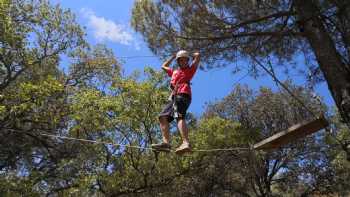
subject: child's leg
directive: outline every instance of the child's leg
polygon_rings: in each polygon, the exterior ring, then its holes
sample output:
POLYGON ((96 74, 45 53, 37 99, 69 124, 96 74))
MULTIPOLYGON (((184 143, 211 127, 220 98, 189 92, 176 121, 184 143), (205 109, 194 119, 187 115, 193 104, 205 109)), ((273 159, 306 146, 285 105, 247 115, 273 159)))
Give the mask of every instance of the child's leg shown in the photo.
POLYGON ((169 125, 169 123, 168 116, 160 116, 159 118, 161 131, 162 133, 162 140, 163 142, 156 144, 152 144, 151 147, 156 151, 162 151, 169 152, 171 148, 170 143, 169 125))
POLYGON ((191 101, 190 97, 185 95, 182 95, 178 97, 176 101, 177 101, 178 112, 177 125, 182 138, 182 144, 176 149, 175 153, 180 154, 186 153, 187 152, 191 152, 191 148, 188 135, 188 130, 185 118, 186 114, 186 112, 189 106, 191 101))
POLYGON ((186 112, 191 102, 191 99, 189 95, 181 94, 176 97, 176 101, 178 112, 177 124, 179 131, 181 135, 183 144, 189 144, 188 131, 188 130, 185 118, 186 116, 186 112))
POLYGON ((177 125, 181 135, 183 144, 189 144, 188 131, 188 130, 185 119, 178 119, 177 125))
POLYGON ((182 143, 175 151, 175 153, 180 154, 180 155, 185 153, 187 152, 191 152, 191 146, 188 137, 188 131, 185 119, 181 119, 183 118, 179 119, 178 120, 178 126, 182 139, 182 143))
POLYGON ((169 144, 170 140, 169 129, 169 125, 168 118, 165 116, 163 116, 159 118, 160 122, 160 127, 161 129, 163 142, 169 144))

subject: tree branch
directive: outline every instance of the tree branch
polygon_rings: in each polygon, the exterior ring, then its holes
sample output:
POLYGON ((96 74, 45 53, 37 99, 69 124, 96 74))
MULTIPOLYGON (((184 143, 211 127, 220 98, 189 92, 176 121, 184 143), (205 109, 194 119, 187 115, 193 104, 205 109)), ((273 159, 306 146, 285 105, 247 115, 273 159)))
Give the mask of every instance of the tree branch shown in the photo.
POLYGON ((219 41, 223 40, 239 38, 244 37, 257 37, 276 36, 302 36, 302 34, 298 32, 290 31, 292 30, 286 30, 288 31, 274 32, 252 32, 242 33, 230 35, 221 36, 213 37, 189 37, 185 36, 175 35, 176 38, 188 40, 195 40, 202 41, 206 40, 215 41, 219 41))

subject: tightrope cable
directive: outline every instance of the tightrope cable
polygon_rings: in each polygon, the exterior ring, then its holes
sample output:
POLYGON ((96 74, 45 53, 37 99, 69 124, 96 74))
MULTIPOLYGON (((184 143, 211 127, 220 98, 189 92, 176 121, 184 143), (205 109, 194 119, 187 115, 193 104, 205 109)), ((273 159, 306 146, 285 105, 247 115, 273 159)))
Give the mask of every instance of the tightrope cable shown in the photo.
MULTIPOLYGON (((43 133, 39 133, 39 135, 40 135, 53 138, 57 138, 67 140, 78 141, 82 142, 86 142, 94 144, 101 144, 115 146, 130 148, 140 149, 149 150, 157 150, 152 148, 139 146, 127 145, 115 143, 107 142, 103 141, 91 140, 79 138, 77 138, 62 136, 55 135, 43 133)), ((209 152, 226 151, 245 150, 251 150, 251 148, 245 147, 235 147, 233 148, 226 148, 208 149, 193 149, 192 152, 209 152)))
POLYGON ((145 147, 139 146, 127 145, 115 143, 102 141, 92 140, 84 139, 80 138, 76 138, 63 136, 53 135, 51 134, 39 133, 39 135, 45 136, 53 138, 57 138, 62 139, 76 141, 86 142, 96 144, 100 144, 116 146, 123 147, 133 148, 142 149, 147 149, 152 150, 152 148, 145 147))

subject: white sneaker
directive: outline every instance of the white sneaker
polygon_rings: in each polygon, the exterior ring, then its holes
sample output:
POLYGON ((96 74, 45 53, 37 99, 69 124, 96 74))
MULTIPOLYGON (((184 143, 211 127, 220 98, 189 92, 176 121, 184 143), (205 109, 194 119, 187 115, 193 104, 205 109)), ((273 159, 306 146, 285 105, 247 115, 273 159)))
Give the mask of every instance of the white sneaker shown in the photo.
POLYGON ((175 151, 175 153, 181 155, 185 153, 189 153, 192 152, 192 149, 190 144, 188 143, 182 143, 175 151))

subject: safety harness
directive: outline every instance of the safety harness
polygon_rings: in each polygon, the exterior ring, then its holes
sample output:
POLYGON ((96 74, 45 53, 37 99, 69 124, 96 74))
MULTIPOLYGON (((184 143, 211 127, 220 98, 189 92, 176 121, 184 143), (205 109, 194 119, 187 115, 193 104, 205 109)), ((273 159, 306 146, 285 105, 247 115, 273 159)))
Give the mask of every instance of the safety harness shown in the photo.
POLYGON ((188 84, 190 87, 191 83, 189 81, 181 83, 178 83, 182 80, 178 80, 178 81, 175 85, 175 87, 170 84, 171 93, 168 99, 169 101, 173 101, 173 110, 174 112, 173 117, 176 119, 180 117, 178 111, 178 107, 176 103, 177 103, 176 101, 176 97, 179 85, 182 84, 188 84))

